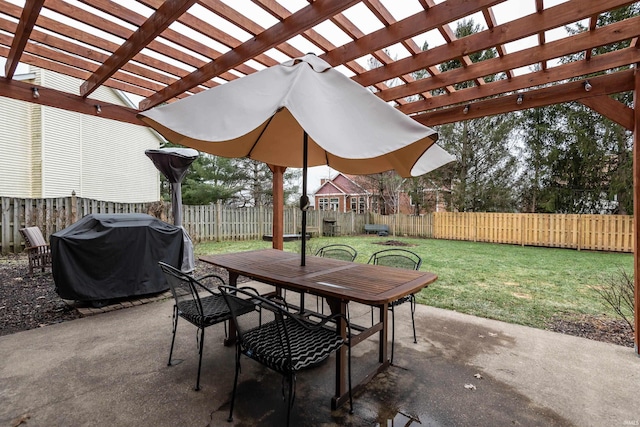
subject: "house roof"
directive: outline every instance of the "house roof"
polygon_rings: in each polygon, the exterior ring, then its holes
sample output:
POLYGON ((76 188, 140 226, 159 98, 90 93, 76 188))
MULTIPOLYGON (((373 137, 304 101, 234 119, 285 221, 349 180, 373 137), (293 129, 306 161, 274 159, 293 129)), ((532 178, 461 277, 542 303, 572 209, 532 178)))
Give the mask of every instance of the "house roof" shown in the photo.
POLYGON ((358 195, 367 194, 367 191, 361 186, 355 182, 346 174, 338 173, 334 178, 325 181, 314 194, 314 196, 325 195, 358 195))
POLYGON ((633 111, 607 96, 634 89, 632 64, 640 62, 640 15, 614 23, 598 22, 600 14, 628 5, 638 6, 639 2, 624 0, 442 0, 405 0, 398 2, 375 0, 348 0, 223 2, 218 0, 146 0, 130 1, 0 0, 0 57, 6 58, 5 73, 8 79, 0 79, 0 95, 96 115, 91 93, 101 84, 140 96, 138 108, 102 105, 102 116, 141 124, 136 117, 137 111, 179 99, 312 51, 408 115, 429 126, 568 101, 580 101, 627 128, 633 130, 633 111), (32 86, 13 78, 19 61, 82 79, 77 95, 41 89, 39 99, 32 98, 32 86), (483 30, 458 40, 455 35, 455 23, 471 17, 483 30), (469 55, 488 48, 497 52, 497 58, 474 62, 469 55), (580 21, 586 30, 569 36, 563 28, 580 21), (442 72, 438 66, 456 60, 462 67, 442 72), (557 58, 577 54, 579 59, 559 65, 557 58), (596 55, 593 48, 612 45, 614 51, 596 55), (468 89, 455 89, 462 82, 467 82, 468 89), (496 81, 485 78, 490 75, 500 76, 496 81), (416 78, 415 71, 422 71, 423 78, 416 78), (584 90, 588 78, 591 91, 584 90))

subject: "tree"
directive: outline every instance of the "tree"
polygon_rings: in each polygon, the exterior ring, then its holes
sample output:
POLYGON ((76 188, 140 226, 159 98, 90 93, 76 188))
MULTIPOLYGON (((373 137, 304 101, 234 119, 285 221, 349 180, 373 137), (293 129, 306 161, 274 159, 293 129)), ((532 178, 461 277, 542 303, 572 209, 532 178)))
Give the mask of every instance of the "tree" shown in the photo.
MULTIPOLYGON (((427 179, 445 189, 451 188, 451 195, 446 197, 451 209, 462 211, 512 211, 516 208, 514 186, 518 173, 517 163, 513 150, 513 130, 515 123, 515 114, 505 114, 497 116, 488 117, 444 125, 438 128, 440 145, 456 157, 456 162, 427 174, 427 179)), ((462 21, 455 30, 456 38, 462 38, 478 32, 482 29, 471 20, 462 21)), ((483 50, 470 55, 471 61, 476 62, 496 57, 494 50, 483 50)), ((461 67, 460 61, 454 59, 439 66, 442 72, 461 67)), ((472 80, 455 85, 457 91, 476 85, 472 80)), ((493 81, 497 76, 487 76, 484 81, 493 81)))
MULTIPOLYGON (((238 206, 242 207, 247 206, 273 206, 273 176, 272 172, 267 164, 255 160, 244 158, 246 159, 236 159, 235 163, 235 167, 242 176, 242 190, 239 194, 238 206)), ((284 174, 284 196, 285 204, 289 204, 294 203, 295 196, 300 194, 298 183, 300 176, 300 171, 293 169, 287 169, 284 174)))
POLYGON ((242 188, 241 174, 237 170, 232 159, 213 156, 202 152, 199 157, 191 166, 183 183, 182 195, 184 204, 191 205, 203 205, 220 201, 224 204, 229 204, 238 198, 237 194, 242 188))
MULTIPOLYGON (((551 114, 555 117, 545 120, 547 125, 555 119, 554 131, 549 142, 553 145, 547 148, 547 164, 541 161, 539 166, 544 169, 543 180, 545 187, 540 192, 545 195, 537 205, 536 210, 551 212, 580 213, 633 213, 632 155, 632 133, 580 103, 570 103, 542 109, 540 115, 551 114)), ((619 20, 640 14, 640 4, 635 4, 601 14, 597 18, 597 26, 606 25, 619 20)), ((630 46, 628 40, 592 49, 592 55, 599 55, 630 46)), ((614 94, 612 98, 628 106, 632 106, 631 93, 614 94)), ((585 52, 581 52, 562 58, 561 62, 566 63, 584 59, 585 52)), ((573 34, 588 30, 583 24, 579 22, 566 29, 573 34)), ((532 123, 526 119, 538 113, 527 113, 523 124, 532 123)), ((537 167, 529 161, 528 167, 537 167)), ((531 150, 535 149, 535 140, 531 150)))

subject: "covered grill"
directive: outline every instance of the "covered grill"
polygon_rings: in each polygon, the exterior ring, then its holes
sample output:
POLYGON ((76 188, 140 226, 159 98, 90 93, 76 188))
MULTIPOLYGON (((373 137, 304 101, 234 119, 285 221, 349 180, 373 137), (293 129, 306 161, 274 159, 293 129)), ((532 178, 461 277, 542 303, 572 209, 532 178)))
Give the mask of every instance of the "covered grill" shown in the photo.
POLYGON ((144 214, 93 214, 86 216, 71 226, 51 235, 50 242, 52 254, 52 271, 57 293, 64 299, 84 301, 105 301, 120 298, 158 293, 167 290, 168 286, 158 265, 159 260, 179 268, 182 261, 183 243, 183 234, 181 228, 164 222, 152 216, 144 214))

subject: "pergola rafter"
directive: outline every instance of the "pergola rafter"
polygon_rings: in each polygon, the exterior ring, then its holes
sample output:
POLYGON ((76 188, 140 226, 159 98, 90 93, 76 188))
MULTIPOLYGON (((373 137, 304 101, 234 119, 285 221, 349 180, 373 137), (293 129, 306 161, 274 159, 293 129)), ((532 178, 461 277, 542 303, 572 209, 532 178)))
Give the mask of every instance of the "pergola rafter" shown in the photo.
MULTIPOLYGON (((618 0, 569 0, 551 8, 544 0, 405 0, 391 3, 381 0, 308 0, 292 11, 276 0, 253 0, 254 11, 237 9, 234 3, 217 0, 132 0, 124 3, 111 0, 0 0, 0 56, 5 58, 5 77, 0 79, 0 96, 88 114, 97 114, 98 101, 89 97, 101 84, 141 98, 140 110, 180 99, 227 82, 312 51, 385 100, 418 121, 431 126, 571 101, 579 102, 633 132, 635 147, 640 141, 640 71, 640 17, 631 17, 615 23, 598 25, 600 15, 631 4, 638 7, 640 1, 618 0), (19 62, 78 78, 80 82, 73 94, 21 81, 19 62), (454 29, 457 21, 473 16, 484 31, 457 39, 454 29), (584 32, 554 39, 552 32, 581 20, 584 32), (613 99, 611 95, 633 90, 635 98, 632 108, 613 99), (496 51, 495 58, 474 62, 473 54, 490 48, 496 51), (525 5, 532 13, 520 13, 510 19, 503 19, 505 9, 524 9, 525 5), (442 64, 457 60, 462 67, 442 72, 442 64), (597 54, 597 47, 620 45, 613 52, 597 54), (529 42, 528 47, 514 51, 513 44, 529 42), (413 7, 406 13, 399 14, 398 5, 413 7), (584 80, 589 79, 591 90, 585 91, 584 80), (380 65, 370 70, 372 57, 380 65), (33 98, 33 88, 38 88, 40 96, 33 98), (428 40, 428 49, 422 51, 424 40, 428 40), (524 100, 520 103, 515 102, 520 93, 524 100), (433 34, 441 39, 432 43, 433 34), (572 61, 559 61, 570 56, 572 61)), ((142 125, 136 117, 138 109, 100 102, 101 117, 142 125)), ((640 212, 640 152, 634 149, 635 211, 640 212)), ((640 306, 640 255, 635 254, 636 307, 640 306)), ((636 316, 636 344, 640 343, 640 316, 636 316)), ((274 168, 275 182, 280 182, 282 168, 274 168)), ((635 247, 640 244, 640 237, 636 232, 635 247)))

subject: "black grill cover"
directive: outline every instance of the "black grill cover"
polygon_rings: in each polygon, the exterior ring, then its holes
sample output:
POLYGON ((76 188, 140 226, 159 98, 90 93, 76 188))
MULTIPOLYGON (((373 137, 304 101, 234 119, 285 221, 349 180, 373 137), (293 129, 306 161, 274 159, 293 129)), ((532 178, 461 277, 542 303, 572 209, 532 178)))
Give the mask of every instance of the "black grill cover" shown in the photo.
POLYGON ((61 298, 82 301, 100 301, 163 292, 169 288, 157 261, 163 261, 179 269, 182 260, 183 236, 181 228, 166 223, 154 217, 144 214, 90 214, 65 229, 51 235, 50 240, 52 255, 52 270, 57 292, 61 298))

